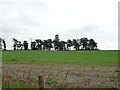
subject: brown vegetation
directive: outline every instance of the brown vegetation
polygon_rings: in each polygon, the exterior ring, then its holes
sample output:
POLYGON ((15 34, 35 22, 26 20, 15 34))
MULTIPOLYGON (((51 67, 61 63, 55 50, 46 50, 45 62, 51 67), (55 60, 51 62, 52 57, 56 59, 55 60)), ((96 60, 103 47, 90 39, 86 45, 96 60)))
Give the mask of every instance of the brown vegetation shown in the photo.
POLYGON ((6 85, 10 87, 10 85, 19 83, 20 86, 24 85, 24 87, 34 88, 38 88, 39 86, 38 79, 38 75, 41 74, 44 76, 45 88, 53 88, 51 87, 58 88, 94 88, 114 88, 118 87, 118 72, 114 71, 118 68, 114 67, 106 66, 82 66, 76 65, 78 66, 72 65, 66 65, 68 64, 60 65, 46 65, 30 64, 32 65, 26 64, 4 64, 3 67, 3 86, 5 87, 6 85))

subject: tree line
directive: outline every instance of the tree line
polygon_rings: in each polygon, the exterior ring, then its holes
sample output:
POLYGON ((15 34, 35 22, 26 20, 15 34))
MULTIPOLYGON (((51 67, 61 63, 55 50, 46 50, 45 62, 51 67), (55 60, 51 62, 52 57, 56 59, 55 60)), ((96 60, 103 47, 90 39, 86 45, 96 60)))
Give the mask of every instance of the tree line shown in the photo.
MULTIPOLYGON (((71 46, 72 48, 73 46, 74 50, 97 50, 97 44, 93 39, 89 39, 85 37, 84 38, 76 39, 72 39, 74 40, 69 39, 66 41, 60 41, 59 36, 57 35, 55 35, 55 39, 54 40, 50 39, 45 40, 37 39, 33 40, 35 41, 31 41, 30 45, 30 49, 28 47, 29 45, 27 41, 26 40, 22 42, 17 40, 18 39, 13 38, 13 42, 14 42, 13 46, 13 50, 47 50, 49 51, 53 50, 58 51, 62 51, 71 50, 71 46)), ((3 50, 6 50, 6 45, 5 40, 2 39, 1 41, 3 44, 3 50)))
POLYGON ((0 50, 6 50, 6 43, 4 39, 0 38, 0 50))

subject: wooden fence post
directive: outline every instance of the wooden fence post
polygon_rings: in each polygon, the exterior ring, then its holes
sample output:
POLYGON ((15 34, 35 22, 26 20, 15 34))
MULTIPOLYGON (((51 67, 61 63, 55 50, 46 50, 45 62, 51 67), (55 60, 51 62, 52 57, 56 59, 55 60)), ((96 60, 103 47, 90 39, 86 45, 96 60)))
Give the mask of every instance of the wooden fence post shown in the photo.
POLYGON ((43 75, 41 74, 38 75, 39 81, 39 86, 40 90, 44 90, 44 82, 43 75))

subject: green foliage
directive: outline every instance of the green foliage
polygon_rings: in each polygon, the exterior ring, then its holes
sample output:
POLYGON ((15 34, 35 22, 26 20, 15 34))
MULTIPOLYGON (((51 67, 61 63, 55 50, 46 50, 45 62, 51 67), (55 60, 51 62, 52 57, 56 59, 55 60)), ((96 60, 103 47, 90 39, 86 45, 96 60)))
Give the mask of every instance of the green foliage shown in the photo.
POLYGON ((100 75, 99 74, 95 74, 96 77, 100 77, 100 75))
POLYGON ((2 83, 2 88, 29 88, 29 85, 25 84, 26 83, 22 83, 18 80, 20 79, 13 79, 17 82, 15 83, 16 82, 7 83, 9 82, 5 83, 2 83))
POLYGON ((77 76, 82 76, 84 74, 82 73, 75 73, 70 75, 77 76))
POLYGON ((62 88, 66 88, 66 86, 70 84, 70 82, 62 82, 58 87, 62 88))
POLYGON ((120 70, 115 70, 115 72, 120 72, 120 70))
POLYGON ((84 78, 84 80, 88 81, 92 79, 89 78, 84 78))
POLYGON ((118 88, 110 86, 109 87, 107 86, 108 87, 101 85, 97 85, 93 88, 96 88, 98 90, 103 90, 104 88, 108 89, 107 88, 111 90, 120 90, 118 88))
MULTIPOLYGON (((35 88, 35 87, 38 88, 38 85, 35 83, 31 85, 32 84, 28 82, 29 80, 28 81, 22 80, 19 78, 8 78, 11 80, 3 81, 2 84, 2 88, 35 88)), ((6 78, 8 79, 7 76, 6 78)), ((15 90, 16 90, 17 89, 15 89, 15 90)))
POLYGON ((57 81, 49 80, 50 81, 46 81, 45 84, 57 84, 58 82, 57 81))
POLYGON ((110 79, 117 79, 119 77, 117 76, 109 76, 110 79))

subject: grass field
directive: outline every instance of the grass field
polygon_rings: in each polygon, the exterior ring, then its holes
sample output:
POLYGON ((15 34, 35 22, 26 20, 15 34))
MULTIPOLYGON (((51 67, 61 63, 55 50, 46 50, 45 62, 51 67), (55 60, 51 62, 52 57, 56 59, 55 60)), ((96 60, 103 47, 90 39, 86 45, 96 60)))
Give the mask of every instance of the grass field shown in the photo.
POLYGON ((105 64, 112 65, 117 64, 118 62, 118 51, 3 51, 2 56, 3 62, 8 63, 18 63, 35 64, 45 64, 56 63, 54 64, 66 63, 70 64, 71 63, 76 63, 74 64, 79 63, 80 65, 80 63, 84 64, 85 63, 90 64, 88 63, 93 64, 100 64, 107 65, 105 64))
POLYGON ((120 70, 118 70, 118 51, 34 51, 30 50, 26 51, 22 50, 24 51, 4 51, 2 52, 3 72, 3 88, 38 88, 38 79, 37 75, 39 74, 43 74, 45 83, 45 88, 118 88, 118 72, 120 72, 120 70))

